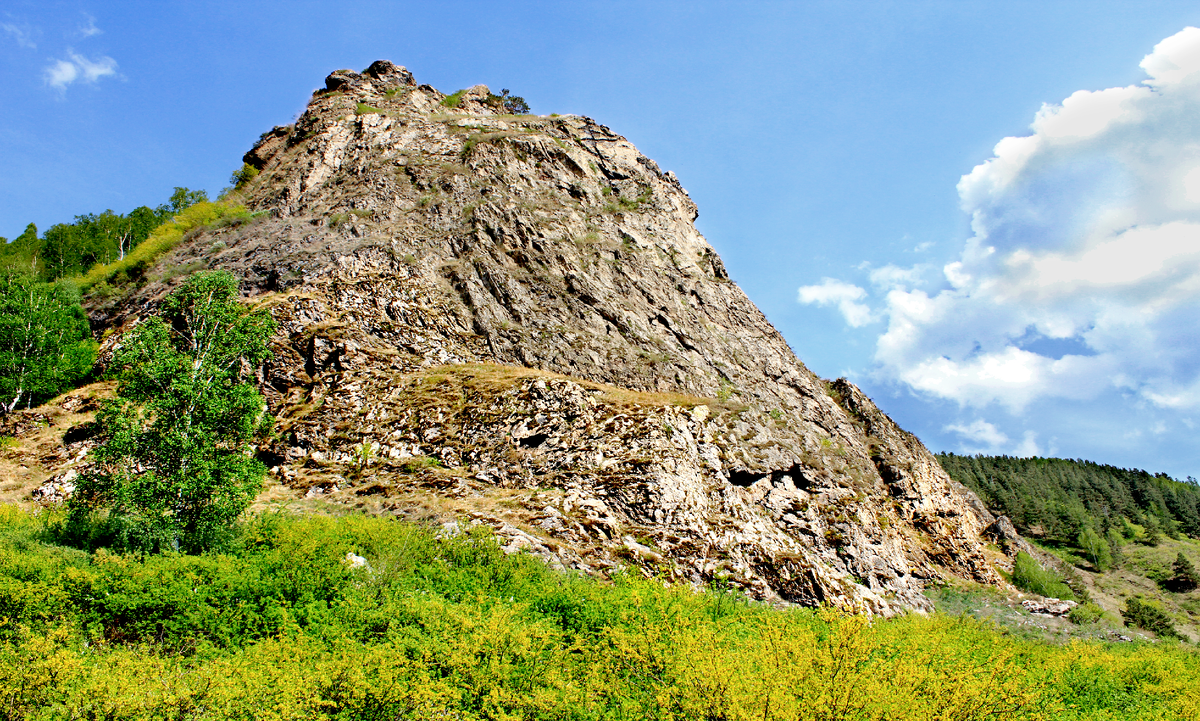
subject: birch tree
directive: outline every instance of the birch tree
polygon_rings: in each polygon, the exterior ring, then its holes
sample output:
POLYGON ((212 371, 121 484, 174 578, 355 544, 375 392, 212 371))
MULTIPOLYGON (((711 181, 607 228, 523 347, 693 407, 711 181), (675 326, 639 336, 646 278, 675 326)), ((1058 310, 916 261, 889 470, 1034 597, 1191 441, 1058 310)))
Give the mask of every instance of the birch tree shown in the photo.
POLYGON ((66 283, 38 283, 32 276, 13 269, 0 270, 0 412, 7 413, 20 406, 31 407, 71 388, 90 372, 96 357, 96 343, 92 340, 88 320, 80 306, 78 292, 73 285, 66 283))
POLYGON ((71 521, 101 521, 117 547, 154 552, 165 550, 196 552, 212 546, 246 508, 260 488, 265 469, 251 454, 253 440, 268 429, 272 421, 249 373, 268 356, 267 343, 276 326, 267 311, 249 312, 237 299, 237 282, 227 271, 199 273, 164 301, 160 316, 143 321, 121 341, 110 368, 119 381, 115 397, 97 415, 102 444, 93 452, 94 468, 81 476, 71 501, 71 521))

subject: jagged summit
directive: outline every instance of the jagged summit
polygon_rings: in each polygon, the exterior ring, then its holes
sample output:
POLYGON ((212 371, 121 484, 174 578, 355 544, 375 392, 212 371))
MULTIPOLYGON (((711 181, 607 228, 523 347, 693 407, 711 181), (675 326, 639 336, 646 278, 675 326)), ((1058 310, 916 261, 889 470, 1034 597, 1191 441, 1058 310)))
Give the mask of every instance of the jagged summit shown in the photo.
MULTIPOLYGON (((452 523, 490 524, 512 548, 525 547, 557 564, 595 572, 625 564, 702 584, 721 577, 759 597, 891 611, 928 606, 920 590, 929 579, 953 577, 999 584, 982 535, 993 519, 973 495, 951 481, 917 439, 898 428, 849 382, 826 383, 809 372, 759 310, 728 277, 718 256, 693 225, 698 210, 673 174, 663 172, 624 138, 586 117, 511 115, 485 85, 446 96, 390 62, 378 61, 361 73, 334 71, 294 125, 267 131, 244 159, 260 173, 237 192, 249 208, 268 213, 252 225, 214 229, 191 238, 161 262, 162 267, 224 267, 244 278, 244 292, 271 308, 280 325, 275 358, 262 370, 261 381, 280 423, 280 441, 263 452, 280 480, 297 493, 452 523)), ((166 280, 146 287, 110 319, 117 324, 165 292, 166 280)))

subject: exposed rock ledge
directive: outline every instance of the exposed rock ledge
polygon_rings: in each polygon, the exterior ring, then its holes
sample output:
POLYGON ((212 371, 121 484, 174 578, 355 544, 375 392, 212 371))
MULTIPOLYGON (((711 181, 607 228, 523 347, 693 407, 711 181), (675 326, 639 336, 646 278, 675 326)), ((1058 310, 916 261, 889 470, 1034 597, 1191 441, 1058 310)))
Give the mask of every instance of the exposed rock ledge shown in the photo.
POLYGON ((329 77, 295 125, 268 131, 245 158, 262 172, 241 193, 247 205, 270 216, 245 226, 213 229, 190 238, 147 275, 154 280, 131 296, 90 309, 96 323, 120 327, 148 311, 172 286, 171 268, 226 268, 243 278, 249 300, 270 307, 280 324, 275 358, 260 371, 263 387, 282 422, 279 444, 262 452, 281 481, 302 493, 408 513, 417 507, 451 527, 471 522, 492 524, 514 549, 526 547, 561 565, 599 572, 620 564, 699 583, 727 580, 755 596, 810 604, 825 602, 882 613, 929 606, 921 588, 935 578, 1001 583, 987 555, 985 529, 995 521, 974 495, 951 480, 916 438, 900 429, 852 384, 817 379, 725 272, 719 257, 693 225, 697 208, 672 173, 665 173, 624 138, 585 117, 502 116, 483 85, 464 92, 455 108, 404 69, 381 60, 362 74, 340 70, 329 77))

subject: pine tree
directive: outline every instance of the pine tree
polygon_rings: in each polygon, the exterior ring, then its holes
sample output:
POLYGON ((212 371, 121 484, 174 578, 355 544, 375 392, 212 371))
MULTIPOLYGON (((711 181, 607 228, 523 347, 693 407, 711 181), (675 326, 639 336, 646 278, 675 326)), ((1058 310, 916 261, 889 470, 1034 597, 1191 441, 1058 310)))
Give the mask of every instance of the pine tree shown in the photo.
POLYGON ((1200 576, 1191 563, 1180 551, 1172 565, 1173 575, 1168 581, 1166 585, 1168 589, 1177 592, 1183 592, 1193 590, 1200 586, 1200 576))

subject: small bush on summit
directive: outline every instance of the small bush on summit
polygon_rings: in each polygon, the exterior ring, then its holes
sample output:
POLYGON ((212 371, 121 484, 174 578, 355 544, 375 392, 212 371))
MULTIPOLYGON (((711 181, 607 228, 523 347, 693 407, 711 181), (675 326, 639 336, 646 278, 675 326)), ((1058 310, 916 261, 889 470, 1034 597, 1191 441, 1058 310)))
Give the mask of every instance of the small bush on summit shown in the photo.
POLYGON ((445 107, 453 108, 457 108, 461 105, 463 97, 466 92, 466 89, 461 89, 444 98, 440 104, 445 107))
POLYGON ((498 97, 500 106, 509 114, 518 115, 530 114, 530 107, 523 97, 510 95, 510 90, 506 88, 501 90, 500 96, 491 96, 498 97))

